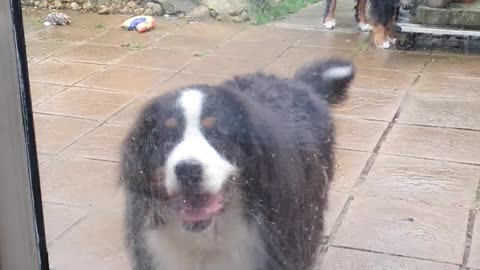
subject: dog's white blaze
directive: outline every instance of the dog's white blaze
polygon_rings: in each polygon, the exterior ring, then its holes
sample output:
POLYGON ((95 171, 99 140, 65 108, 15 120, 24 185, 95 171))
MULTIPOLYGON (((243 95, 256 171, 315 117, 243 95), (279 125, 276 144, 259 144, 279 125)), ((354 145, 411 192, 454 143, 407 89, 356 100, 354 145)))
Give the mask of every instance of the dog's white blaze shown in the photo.
POLYGON ((204 95, 198 90, 191 89, 184 92, 179 97, 177 106, 182 110, 185 121, 185 129, 182 139, 169 155, 166 164, 166 177, 165 184, 168 193, 173 193, 178 190, 178 185, 175 173, 175 166, 183 161, 193 160, 202 164, 203 174, 203 180, 202 185, 204 190, 212 193, 216 193, 220 191, 224 183, 227 179, 234 171, 235 167, 219 154, 209 143, 201 131, 201 117, 204 95))
POLYGON ((353 67, 351 66, 344 66, 340 67, 333 67, 326 70, 323 74, 323 76, 324 78, 333 79, 345 78, 351 76, 353 73, 353 67))

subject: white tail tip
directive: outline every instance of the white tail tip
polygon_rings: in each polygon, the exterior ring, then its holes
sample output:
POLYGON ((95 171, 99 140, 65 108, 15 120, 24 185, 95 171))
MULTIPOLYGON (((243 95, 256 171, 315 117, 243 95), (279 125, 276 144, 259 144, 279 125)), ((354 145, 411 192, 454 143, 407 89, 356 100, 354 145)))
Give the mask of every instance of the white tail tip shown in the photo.
POLYGON ((338 67, 333 67, 328 69, 323 73, 323 77, 329 79, 339 79, 346 78, 352 76, 352 75, 354 71, 352 66, 342 66, 338 67))

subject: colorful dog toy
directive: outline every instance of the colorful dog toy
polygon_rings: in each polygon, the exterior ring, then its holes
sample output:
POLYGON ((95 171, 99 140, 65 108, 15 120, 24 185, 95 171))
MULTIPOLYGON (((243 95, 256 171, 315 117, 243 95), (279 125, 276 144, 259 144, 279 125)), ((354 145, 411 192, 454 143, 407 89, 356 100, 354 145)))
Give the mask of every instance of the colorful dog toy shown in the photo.
POLYGON ((148 31, 154 28, 155 26, 155 20, 153 17, 149 16, 135 16, 125 21, 122 25, 122 29, 129 31, 131 31, 135 30, 141 33, 148 31))

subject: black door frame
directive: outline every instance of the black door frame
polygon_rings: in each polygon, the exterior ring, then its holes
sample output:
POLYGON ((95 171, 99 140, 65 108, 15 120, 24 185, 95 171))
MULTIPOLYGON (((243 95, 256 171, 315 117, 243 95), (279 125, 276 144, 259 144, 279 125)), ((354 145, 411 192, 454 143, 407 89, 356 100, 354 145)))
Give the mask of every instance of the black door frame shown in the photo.
POLYGON ((0 270, 49 270, 48 257, 45 234, 39 174, 29 82, 21 4, 20 0, 2 0, 0 4, 0 270))

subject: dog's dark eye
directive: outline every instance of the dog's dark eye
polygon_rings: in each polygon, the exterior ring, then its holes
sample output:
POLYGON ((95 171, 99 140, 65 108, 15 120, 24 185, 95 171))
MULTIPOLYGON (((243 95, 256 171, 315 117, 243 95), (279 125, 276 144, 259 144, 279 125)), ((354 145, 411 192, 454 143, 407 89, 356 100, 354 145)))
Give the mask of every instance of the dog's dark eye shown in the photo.
POLYGON ((227 125, 218 125, 217 127, 217 131, 222 135, 227 137, 233 133, 232 127, 227 125))

